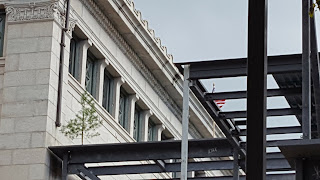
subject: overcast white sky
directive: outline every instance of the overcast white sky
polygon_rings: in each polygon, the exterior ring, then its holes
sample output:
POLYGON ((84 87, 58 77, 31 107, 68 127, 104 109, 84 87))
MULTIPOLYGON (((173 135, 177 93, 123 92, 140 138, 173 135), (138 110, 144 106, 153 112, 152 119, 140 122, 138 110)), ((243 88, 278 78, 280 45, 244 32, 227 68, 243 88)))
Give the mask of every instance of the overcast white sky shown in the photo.
MULTIPOLYGON (((155 30, 156 36, 162 40, 162 44, 168 47, 168 51, 174 56, 174 62, 178 62, 204 60, 210 60, 247 57, 247 28, 248 4, 247 0, 145 0, 134 0, 136 9, 141 10, 143 19, 149 21, 149 27, 155 30)), ((301 0, 269 0, 268 25, 268 55, 294 54, 301 53, 301 0)), ((242 77, 237 78, 217 79, 203 81, 208 89, 209 89, 213 80, 215 82, 217 91, 233 91, 246 89, 246 79, 242 77)), ((232 101, 228 101, 223 108, 224 111, 237 110, 244 110, 246 107, 245 100, 236 100, 232 101)), ((281 97, 268 98, 268 108, 284 108, 289 106, 282 96, 281 97)), ((268 77, 268 88, 278 88, 272 77, 268 77)), ((316 13, 316 18, 317 26, 319 23, 319 13, 316 13)), ((282 118, 288 123, 293 125, 288 118, 282 118)), ((275 123, 268 123, 271 127, 275 123)), ((279 117, 270 119, 279 120, 279 117)), ((320 27, 317 28, 318 35, 320 27)))

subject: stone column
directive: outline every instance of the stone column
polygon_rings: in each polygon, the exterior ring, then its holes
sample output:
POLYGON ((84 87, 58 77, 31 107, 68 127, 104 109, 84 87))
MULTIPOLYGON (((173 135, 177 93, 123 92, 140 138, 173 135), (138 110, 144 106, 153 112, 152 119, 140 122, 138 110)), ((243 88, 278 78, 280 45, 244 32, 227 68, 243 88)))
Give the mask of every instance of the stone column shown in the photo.
POLYGON ((141 119, 141 134, 140 141, 148 141, 148 127, 149 117, 154 114, 152 112, 151 110, 146 110, 142 112, 141 119))
POLYGON ((121 85, 125 82, 123 78, 121 77, 119 77, 114 79, 114 87, 113 94, 112 99, 113 97, 112 106, 112 115, 116 121, 118 121, 119 113, 119 107, 120 93, 120 89, 121 85))
POLYGON ((128 115, 128 124, 126 128, 129 133, 131 137, 133 137, 134 125, 134 120, 135 108, 135 104, 138 99, 139 101, 139 96, 135 94, 131 95, 129 96, 128 115))
POLYGON ((153 131, 154 135, 153 133, 154 137, 154 141, 161 141, 161 136, 162 132, 165 128, 166 127, 162 124, 158 125, 157 124, 154 128, 154 133, 153 131))
POLYGON ((89 40, 84 40, 79 42, 79 52, 80 52, 79 56, 80 62, 79 75, 78 75, 81 86, 82 87, 85 89, 86 70, 87 54, 88 48, 92 46, 92 44, 91 40, 87 39, 89 40))
POLYGON ((104 71, 107 65, 109 65, 109 63, 106 59, 102 59, 98 61, 97 66, 97 72, 96 76, 97 76, 95 94, 97 100, 100 105, 102 105, 103 95, 104 79, 104 71))

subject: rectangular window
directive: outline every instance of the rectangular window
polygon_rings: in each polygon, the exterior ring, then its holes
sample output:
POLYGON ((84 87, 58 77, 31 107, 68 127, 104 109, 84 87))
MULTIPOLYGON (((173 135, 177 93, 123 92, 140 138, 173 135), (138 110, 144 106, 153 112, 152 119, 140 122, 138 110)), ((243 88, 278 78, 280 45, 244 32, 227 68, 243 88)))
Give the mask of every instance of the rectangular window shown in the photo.
POLYGON ((103 97, 102 104, 105 109, 110 113, 111 113, 112 105, 112 101, 113 85, 113 77, 108 73, 106 69, 105 69, 104 73, 104 77, 103 92, 103 97))
POLYGON ((154 141, 155 139, 154 138, 155 128, 155 124, 150 120, 149 119, 148 126, 148 141, 154 141))
POLYGON ((93 55, 93 54, 88 51, 87 61, 86 66, 86 73, 85 86, 87 91, 88 91, 94 98, 96 94, 95 91, 96 85, 95 87, 97 77, 96 77, 95 73, 96 69, 96 59, 93 55))
POLYGON ((3 57, 3 54, 4 40, 5 26, 5 22, 6 16, 4 11, 1 11, 0 14, 0 57, 3 57))
POLYGON ((133 136, 133 137, 136 141, 140 141, 141 133, 141 112, 142 112, 141 108, 138 108, 140 107, 136 105, 135 107, 134 120, 133 136))
POLYGON ((79 42, 80 40, 74 33, 73 36, 70 42, 70 48, 69 65, 69 72, 73 77, 79 81, 80 80, 79 71, 79 66, 80 62, 79 57, 80 57, 79 52, 80 54, 79 46, 79 42))
POLYGON ((128 112, 127 114, 128 110, 127 111, 128 107, 128 96, 126 92, 125 92, 123 88, 120 88, 120 94, 119 111, 119 121, 120 125, 126 129, 127 125, 127 121, 126 123, 128 112))

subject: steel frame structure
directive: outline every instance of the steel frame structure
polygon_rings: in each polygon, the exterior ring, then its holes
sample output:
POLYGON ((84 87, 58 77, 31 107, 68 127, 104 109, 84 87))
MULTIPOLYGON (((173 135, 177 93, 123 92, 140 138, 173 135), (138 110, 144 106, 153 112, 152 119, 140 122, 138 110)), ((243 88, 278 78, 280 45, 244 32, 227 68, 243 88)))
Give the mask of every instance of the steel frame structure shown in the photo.
MULTIPOLYGON (((302 0, 303 26, 303 54, 272 56, 267 57, 266 49, 267 11, 267 0, 249 0, 249 23, 248 46, 248 58, 195 62, 176 63, 176 66, 189 77, 185 79, 184 90, 188 89, 184 94, 191 90, 214 120, 225 136, 225 138, 187 141, 182 147, 188 147, 188 151, 181 151, 181 141, 148 142, 94 145, 49 147, 49 150, 62 161, 62 179, 66 180, 67 174, 77 174, 80 178, 96 180, 105 175, 178 172, 182 169, 186 171, 233 170, 233 176, 209 177, 196 177, 187 179, 197 179, 240 180, 244 179, 253 180, 259 179, 264 180, 285 180, 294 179, 301 180, 305 177, 301 171, 306 168, 303 162, 290 155, 293 151, 290 147, 299 148, 303 151, 305 147, 299 147, 299 143, 305 144, 308 148, 319 147, 320 140, 311 141, 311 130, 315 136, 320 137, 320 64, 317 46, 315 24, 314 19, 310 19, 308 15, 311 0, 302 0), (248 76, 248 86, 247 91, 208 93, 199 80, 213 78, 235 77, 238 76, 248 76), (248 105, 247 111, 222 112, 213 100, 226 99, 242 99, 247 97, 248 105), (266 116, 284 116, 287 115, 295 115, 303 126, 278 127, 266 128, 266 116), (266 97, 283 96, 288 100, 291 107, 282 109, 266 109, 266 97), (282 141, 278 140, 266 141, 266 135, 277 134, 290 134, 293 133, 303 133, 304 140, 282 141), (266 74, 272 74, 275 78, 279 85, 280 89, 266 89, 266 74), (146 161, 146 163, 139 163, 128 165, 105 165, 95 166, 90 164, 95 163, 118 162, 131 162, 134 161, 146 161), (280 147, 284 154, 280 153, 266 153, 266 147, 280 147), (266 172, 295 170, 298 174, 292 173, 266 174, 266 172), (184 156, 185 165, 168 160, 179 159, 184 156), (217 157, 229 157, 229 160, 212 160, 217 157), (301 82, 292 85, 290 78, 301 82), (239 168, 246 172, 246 176, 240 175, 239 168), (236 118, 245 118, 248 120, 236 120, 236 118), (247 142, 242 139, 245 135, 247 138, 247 142), (247 125, 245 129, 240 125, 247 125), (189 161, 195 157, 196 161, 189 161), (183 65, 188 68, 183 70, 183 65)), ((312 151, 313 155, 318 155, 316 151, 312 151)), ((184 106, 184 110, 188 107, 184 106)))

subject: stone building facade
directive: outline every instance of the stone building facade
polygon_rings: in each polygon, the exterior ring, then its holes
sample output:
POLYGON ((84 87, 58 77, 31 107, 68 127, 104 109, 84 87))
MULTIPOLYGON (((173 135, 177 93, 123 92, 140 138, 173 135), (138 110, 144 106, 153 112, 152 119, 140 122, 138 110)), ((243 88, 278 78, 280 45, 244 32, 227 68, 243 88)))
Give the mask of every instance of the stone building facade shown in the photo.
MULTIPOLYGON (((183 77, 173 63, 171 55, 167 54, 166 47, 162 46, 160 39, 155 37, 154 31, 148 28, 148 22, 141 19, 141 13, 135 9, 132 0, 71 0, 70 19, 65 38, 61 95, 61 111, 57 112, 59 84, 59 71, 61 34, 65 21, 66 4, 65 0, 1 0, 0 5, 0 94, 0 173, 1 179, 10 180, 36 180, 59 179, 59 166, 53 165, 47 146, 80 144, 80 139, 72 140, 64 136, 56 125, 57 113, 59 113, 62 125, 74 117, 81 107, 79 103, 81 94, 87 91, 92 95, 99 116, 104 123, 98 130, 101 135, 91 139, 85 139, 85 144, 112 143, 143 141, 158 141, 170 139, 180 139, 181 135, 182 97, 182 89, 183 77)), ((190 96, 190 119, 189 138, 209 138, 215 135, 214 124, 212 120, 193 94, 190 96)), ((150 174, 148 175, 105 177, 112 179, 141 179, 162 178, 172 176, 168 174, 150 174)))

